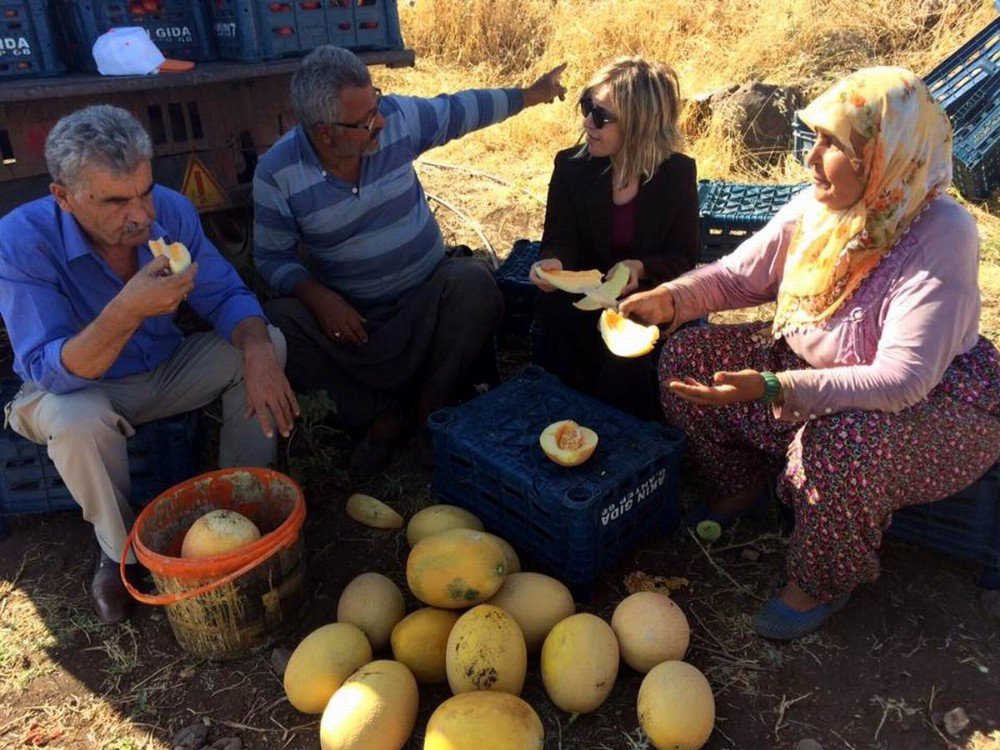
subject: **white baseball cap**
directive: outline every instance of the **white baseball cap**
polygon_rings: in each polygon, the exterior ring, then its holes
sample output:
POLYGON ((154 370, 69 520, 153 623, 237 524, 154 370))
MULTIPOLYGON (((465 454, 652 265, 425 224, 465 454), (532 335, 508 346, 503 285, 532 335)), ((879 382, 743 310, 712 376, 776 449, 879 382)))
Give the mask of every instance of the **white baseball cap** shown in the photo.
POLYGON ((145 75, 160 72, 164 73, 188 71, 194 67, 194 62, 167 59, 151 40, 146 30, 141 27, 122 27, 111 29, 97 38, 91 50, 99 72, 103 75, 145 75))

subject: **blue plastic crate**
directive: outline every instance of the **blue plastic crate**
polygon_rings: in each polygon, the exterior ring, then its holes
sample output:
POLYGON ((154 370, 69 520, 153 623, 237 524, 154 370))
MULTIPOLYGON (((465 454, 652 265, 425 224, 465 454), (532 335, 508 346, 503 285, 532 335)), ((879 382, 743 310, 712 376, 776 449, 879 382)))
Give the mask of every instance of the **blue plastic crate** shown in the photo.
POLYGON ((895 512, 887 534, 893 538, 926 546, 951 556, 981 563, 983 567, 980 583, 984 588, 1000 589, 1000 461, 984 477, 966 489, 948 498, 931 503, 907 508, 895 512))
POLYGON ((354 50, 380 49, 401 49, 403 45, 395 0, 313 0, 293 2, 273 2, 269 0, 207 0, 220 57, 230 60, 256 61, 300 56, 323 44, 332 44, 354 50))
POLYGON ((955 185, 964 197, 971 200, 986 200, 1000 185, 1000 73, 983 82, 973 95, 968 97, 955 115, 956 120, 960 119, 965 124, 955 128, 953 150, 953 177, 955 185))
POLYGON ((679 523, 678 466, 686 438, 681 432, 658 423, 641 421, 564 386, 553 376, 536 367, 529 367, 519 376, 461 407, 443 409, 431 415, 429 423, 433 436, 435 464, 434 491, 443 500, 466 508, 477 514, 487 527, 527 554, 582 595, 603 569, 637 546, 648 535, 673 531, 679 523), (597 430, 600 439, 593 455, 579 467, 565 468, 546 458, 539 444, 539 435, 550 423, 567 418, 597 430))
POLYGON ((932 70, 924 79, 932 95, 949 116, 962 105, 966 98, 971 95, 982 82, 1000 72, 1000 15, 979 33, 932 70))
POLYGON ((698 190, 699 201, 701 248, 699 258, 700 262, 711 262, 727 254, 762 227, 787 203, 796 195, 807 187, 808 183, 789 185, 763 185, 732 183, 721 181, 700 180, 698 190))
MULTIPOLYGON (((127 442, 132 490, 131 499, 134 504, 144 504, 168 488, 195 475, 199 467, 202 427, 200 412, 195 411, 137 426, 135 433, 127 442)), ((48 456, 46 446, 33 443, 7 428, 0 431, 0 539, 4 534, 3 516, 32 514, 79 509, 48 456)), ((20 385, 19 380, 7 378, 0 382, 0 405, 5 404, 15 396, 20 385)))
POLYGON ((80 70, 95 72, 96 68, 92 54, 93 44, 100 35, 114 27, 137 26, 145 28, 160 51, 168 58, 201 62, 217 59, 206 10, 199 0, 62 0, 59 9, 73 65, 80 70))
POLYGON ((58 45, 54 35, 48 0, 0 0, 0 80, 27 77, 57 76, 67 73, 59 54, 58 45))
POLYGON ((513 333, 523 334, 528 333, 535 316, 535 304, 539 290, 529 279, 530 268, 539 258, 541 242, 522 239, 515 242, 510 253, 496 272, 496 280, 505 302, 505 311, 500 330, 502 334, 513 333))

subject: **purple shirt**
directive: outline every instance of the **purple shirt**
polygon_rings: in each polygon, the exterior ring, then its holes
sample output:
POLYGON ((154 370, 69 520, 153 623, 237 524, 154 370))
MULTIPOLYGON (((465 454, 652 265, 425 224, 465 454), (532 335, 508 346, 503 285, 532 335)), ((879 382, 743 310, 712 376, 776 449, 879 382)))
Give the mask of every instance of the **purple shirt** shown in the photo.
POLYGON ((634 197, 630 202, 620 205, 614 204, 612 218, 612 256, 616 261, 629 259, 631 247, 634 240, 636 221, 638 213, 638 198, 634 197))
MULTIPOLYGON (((856 291, 831 317, 818 326, 786 335, 788 346, 813 368, 778 373, 785 404, 774 407, 774 416, 785 421, 800 421, 851 408, 896 412, 921 401, 939 382, 954 357, 970 350, 977 343, 981 300, 978 282, 979 240, 975 222, 969 212, 944 195, 934 200, 856 291)), ((750 307, 775 301, 781 281, 785 258, 796 220, 812 191, 807 191, 784 207, 775 218, 728 256, 665 284, 673 293, 676 315, 672 328, 711 312, 750 307)))

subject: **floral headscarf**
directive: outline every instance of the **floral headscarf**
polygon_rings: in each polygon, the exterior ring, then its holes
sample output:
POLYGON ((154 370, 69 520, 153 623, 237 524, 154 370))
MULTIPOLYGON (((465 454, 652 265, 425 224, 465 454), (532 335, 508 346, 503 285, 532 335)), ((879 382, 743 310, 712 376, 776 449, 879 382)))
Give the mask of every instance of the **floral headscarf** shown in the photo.
POLYGON ((845 210, 831 210, 814 199, 809 201, 796 226, 786 258, 773 327, 775 338, 796 329, 814 326, 829 318, 853 293, 933 198, 951 183, 952 126, 923 83, 910 71, 895 67, 874 67, 857 71, 839 81, 798 114, 810 128, 827 131, 843 145, 865 187, 860 201, 845 210))

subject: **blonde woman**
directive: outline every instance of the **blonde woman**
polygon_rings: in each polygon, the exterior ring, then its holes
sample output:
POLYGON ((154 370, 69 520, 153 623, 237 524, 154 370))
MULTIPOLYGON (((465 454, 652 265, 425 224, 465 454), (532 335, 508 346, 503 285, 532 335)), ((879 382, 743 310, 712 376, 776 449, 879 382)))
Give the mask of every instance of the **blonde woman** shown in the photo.
POLYGON ((537 310, 545 335, 541 363, 569 385, 629 412, 651 419, 658 414, 654 353, 634 360, 613 357, 603 345, 597 329, 598 312, 581 312, 571 306, 576 297, 557 292, 537 275, 536 268, 609 271, 618 264, 626 264, 631 274, 625 293, 667 282, 695 266, 698 247, 698 206, 695 161, 677 151, 681 141, 678 128, 679 90, 676 74, 669 67, 637 57, 620 58, 599 71, 584 89, 580 98, 584 143, 558 152, 548 194, 541 258, 532 269, 530 280, 543 291, 537 310))

